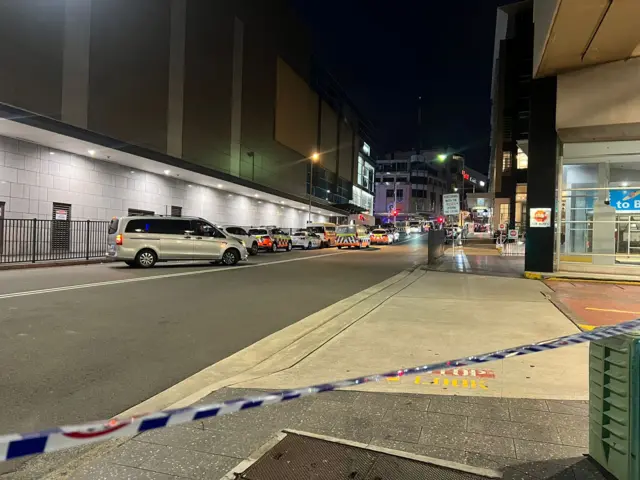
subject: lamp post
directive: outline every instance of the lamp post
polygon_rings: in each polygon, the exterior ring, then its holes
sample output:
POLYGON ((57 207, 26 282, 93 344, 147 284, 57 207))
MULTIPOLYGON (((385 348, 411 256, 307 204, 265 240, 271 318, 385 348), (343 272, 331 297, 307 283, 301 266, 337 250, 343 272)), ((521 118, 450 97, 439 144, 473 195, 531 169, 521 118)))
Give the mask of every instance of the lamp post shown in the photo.
POLYGON ((319 158, 319 154, 316 152, 311 155, 310 160, 310 174, 309 195, 308 218, 308 223, 311 223, 311 214, 312 202, 313 180, 313 165, 319 158))

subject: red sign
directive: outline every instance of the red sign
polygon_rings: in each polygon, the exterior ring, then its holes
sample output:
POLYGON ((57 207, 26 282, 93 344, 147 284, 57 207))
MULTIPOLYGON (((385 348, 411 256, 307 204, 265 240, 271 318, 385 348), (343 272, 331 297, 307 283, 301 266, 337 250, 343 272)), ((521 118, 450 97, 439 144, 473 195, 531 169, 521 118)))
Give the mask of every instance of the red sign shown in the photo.
POLYGON ((534 215, 535 220, 540 223, 545 223, 548 217, 547 213, 543 210, 537 210, 534 215))

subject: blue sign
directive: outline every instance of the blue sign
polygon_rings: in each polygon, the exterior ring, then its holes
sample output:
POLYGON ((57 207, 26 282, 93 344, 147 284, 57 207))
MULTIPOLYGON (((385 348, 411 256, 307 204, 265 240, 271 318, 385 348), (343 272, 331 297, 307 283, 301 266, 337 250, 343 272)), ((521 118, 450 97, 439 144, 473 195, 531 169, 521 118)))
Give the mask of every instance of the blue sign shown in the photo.
POLYGON ((610 198, 610 205, 614 207, 617 212, 640 212, 640 190, 610 190, 609 194, 610 198))

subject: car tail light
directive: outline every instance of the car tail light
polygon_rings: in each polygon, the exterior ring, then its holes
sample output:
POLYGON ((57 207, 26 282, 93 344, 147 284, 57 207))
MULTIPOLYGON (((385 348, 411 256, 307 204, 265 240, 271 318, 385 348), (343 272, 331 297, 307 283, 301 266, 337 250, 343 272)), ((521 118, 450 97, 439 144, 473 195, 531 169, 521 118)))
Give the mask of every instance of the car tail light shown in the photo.
POLYGON ((116 245, 122 245, 123 243, 123 238, 122 234, 117 234, 115 240, 116 245))
POLYGON ((272 241, 271 237, 267 236, 263 237, 262 236, 262 240, 265 242, 270 242, 272 241))

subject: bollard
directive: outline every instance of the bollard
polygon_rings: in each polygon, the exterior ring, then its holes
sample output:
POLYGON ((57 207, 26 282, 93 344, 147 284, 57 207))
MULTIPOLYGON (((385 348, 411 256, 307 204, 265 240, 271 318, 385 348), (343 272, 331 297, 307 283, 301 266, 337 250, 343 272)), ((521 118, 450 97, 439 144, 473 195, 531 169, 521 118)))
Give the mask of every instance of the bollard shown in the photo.
POLYGON ((428 234, 428 264, 431 265, 435 263, 444 253, 445 230, 430 230, 428 234))

